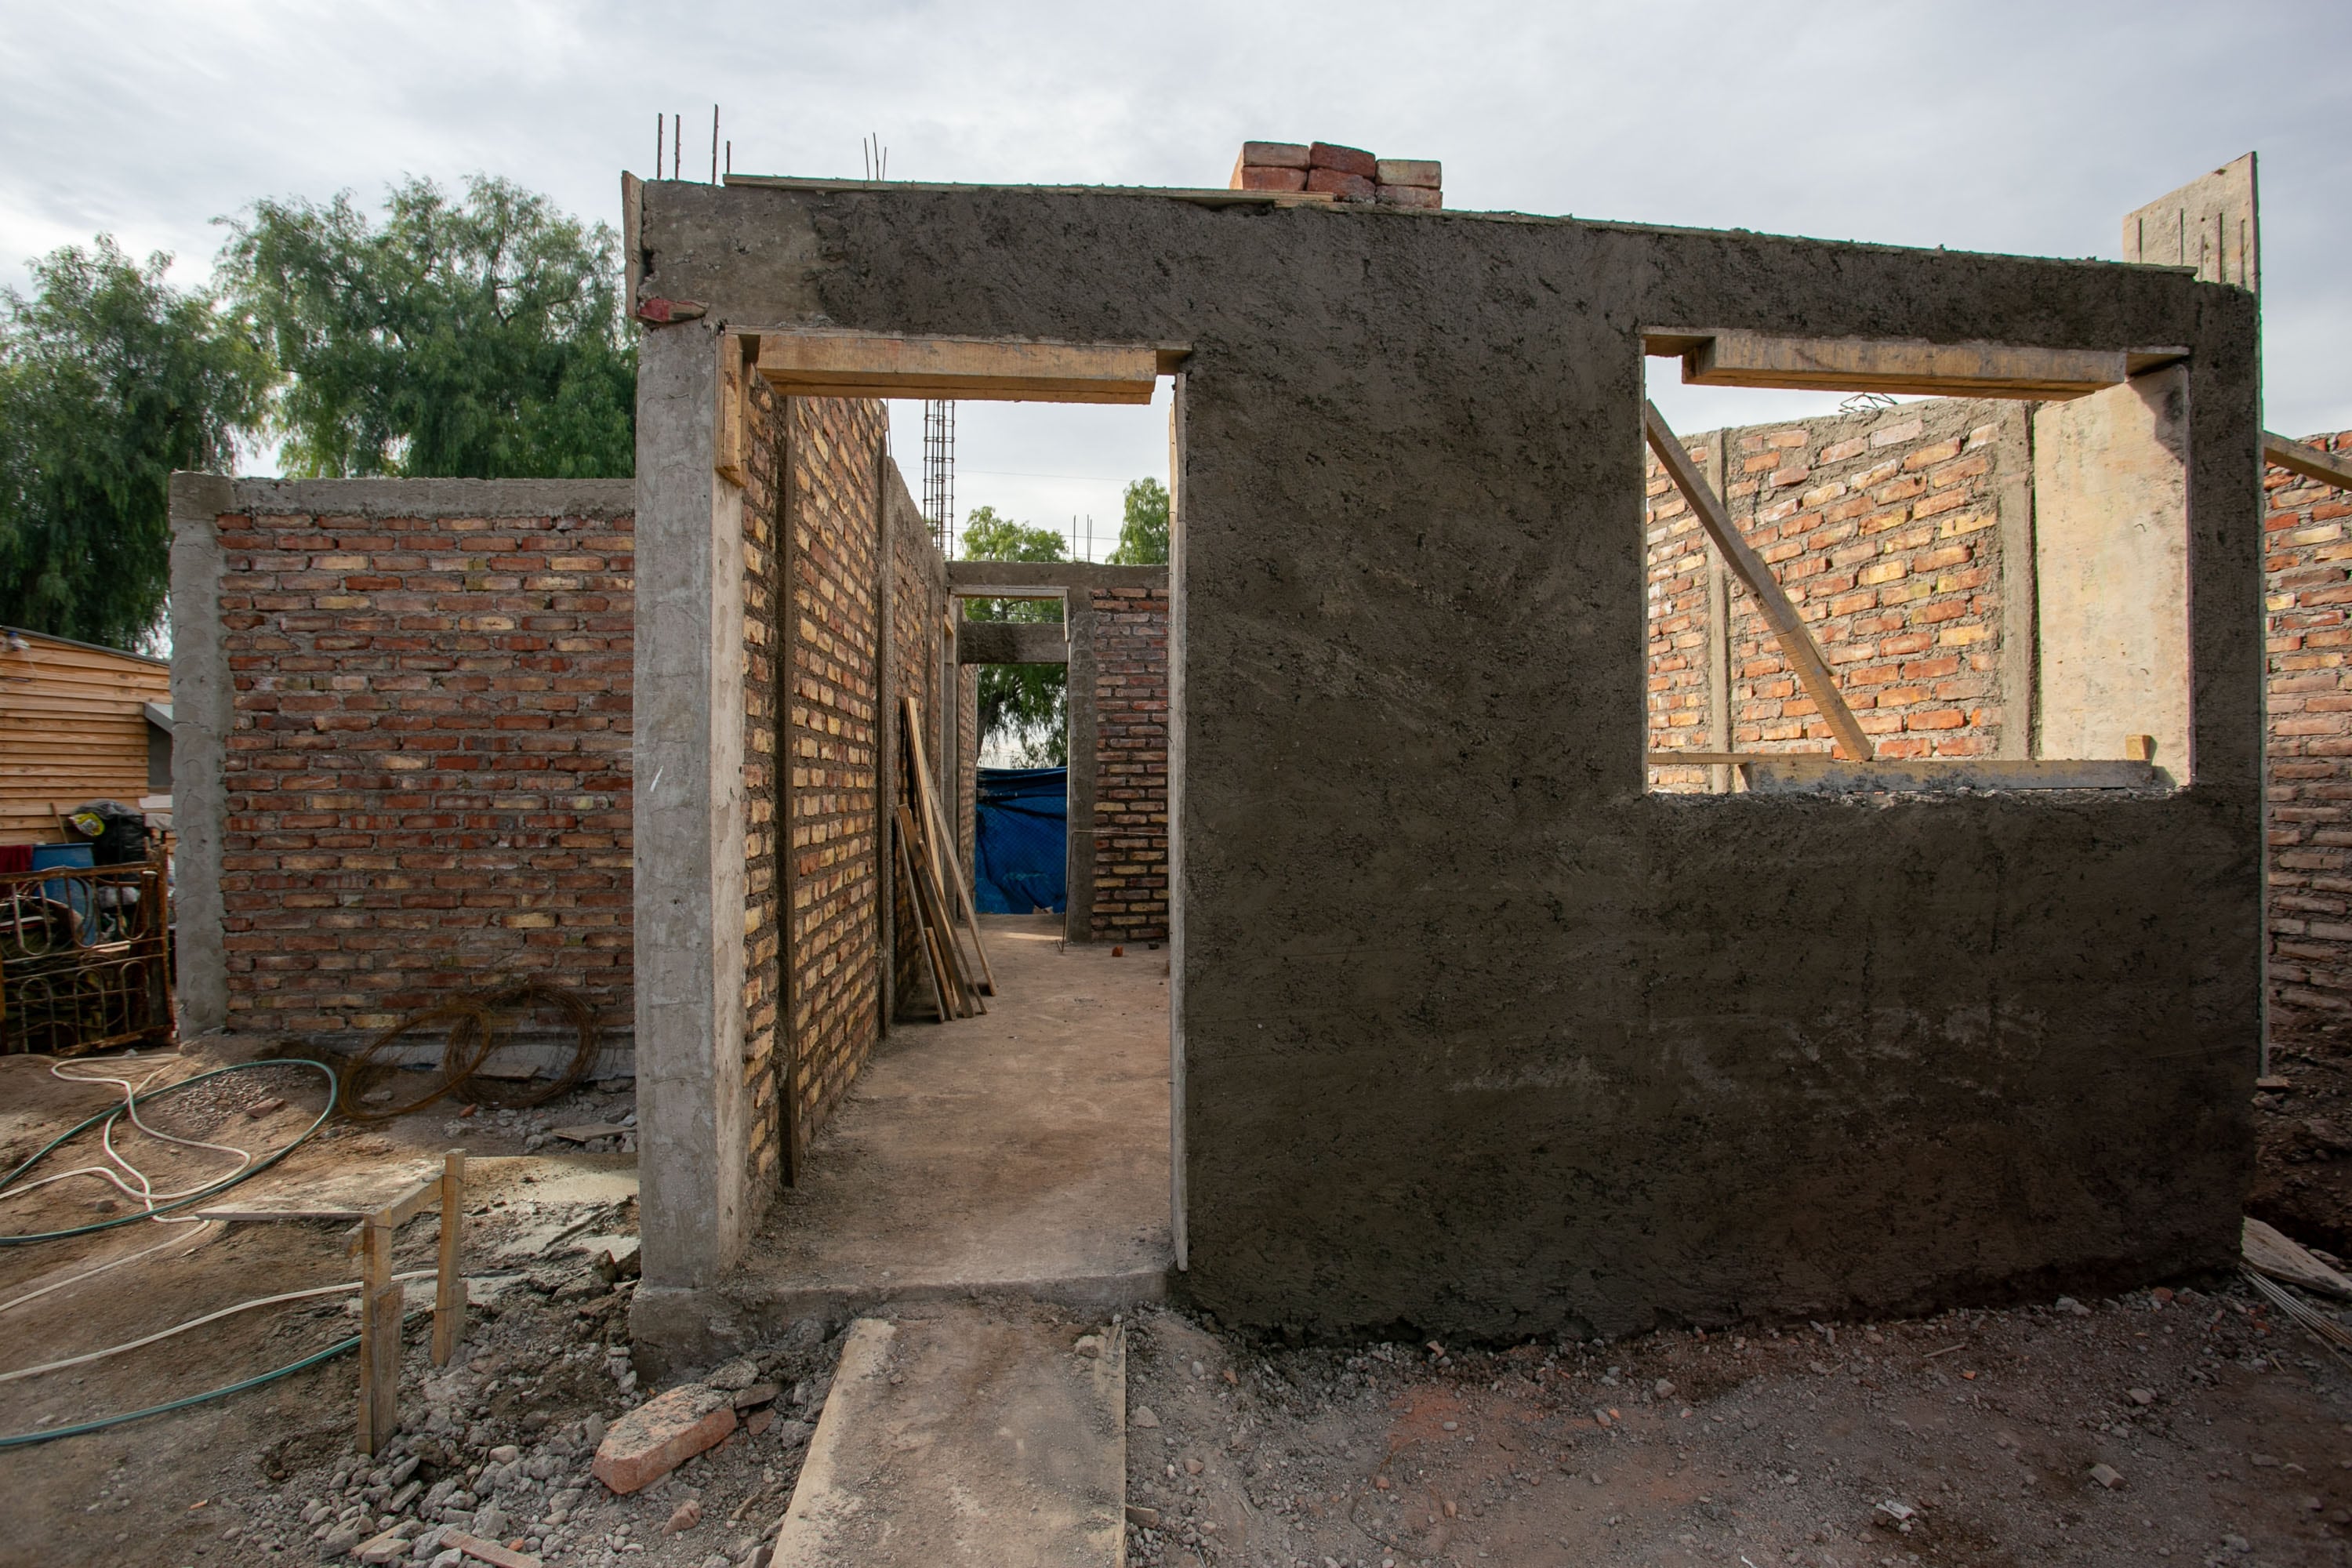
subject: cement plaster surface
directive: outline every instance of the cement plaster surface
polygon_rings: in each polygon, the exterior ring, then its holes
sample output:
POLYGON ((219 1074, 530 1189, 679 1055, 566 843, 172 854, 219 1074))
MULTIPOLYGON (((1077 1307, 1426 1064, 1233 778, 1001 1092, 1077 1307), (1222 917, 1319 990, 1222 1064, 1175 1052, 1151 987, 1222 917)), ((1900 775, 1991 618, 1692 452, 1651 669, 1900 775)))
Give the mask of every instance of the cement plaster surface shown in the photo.
POLYGON ((1189 1293, 1232 1322, 1507 1336, 1854 1310, 2147 1280, 2231 1260, 2250 1166, 2261 956, 2261 568, 2254 300, 2178 270, 1488 215, 1205 205, 1175 198, 985 188, 738 189, 648 184, 641 234, 649 289, 703 301, 730 324, 1184 346, 1171 677, 1189 1293), (1644 324, 2095 349, 2189 348, 2195 784, 2161 800, 2037 792, 1910 801, 1643 795, 1643 351, 1644 324))

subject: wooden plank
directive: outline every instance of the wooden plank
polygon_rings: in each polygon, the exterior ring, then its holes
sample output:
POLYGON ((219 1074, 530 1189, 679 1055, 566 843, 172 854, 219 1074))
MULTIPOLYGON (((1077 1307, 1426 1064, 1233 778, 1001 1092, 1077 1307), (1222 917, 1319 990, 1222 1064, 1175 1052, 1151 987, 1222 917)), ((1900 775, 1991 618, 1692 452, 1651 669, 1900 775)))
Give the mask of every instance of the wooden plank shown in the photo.
POLYGON ((462 1258, 465 1156, 463 1149, 451 1149, 445 1155, 444 1170, 438 1183, 441 1211, 441 1225, 436 1261, 435 1307, 431 1357, 436 1367, 447 1365, 463 1336, 467 1301, 462 1258))
POLYGON ((1645 432, 1652 449, 1699 518, 1718 550, 1757 603, 1791 667, 1849 758, 1868 761, 1875 752, 1839 690, 1815 641, 1766 564, 1732 523, 1720 500, 1654 405, 1644 403, 1645 432))
MULTIPOLYGON (((976 990, 963 966, 961 953, 949 929, 952 915, 943 889, 939 885, 934 868, 919 855, 916 856, 915 901, 936 942, 948 995, 957 1016, 970 1016, 979 1012, 976 990)), ((895 808, 901 837, 919 841, 919 827, 904 805, 895 808)))
MULTIPOLYGON (((945 1023, 954 1016, 947 1005, 942 963, 929 933, 923 916, 911 851, 905 830, 898 830, 891 835, 900 874, 907 879, 910 904, 913 910, 919 945, 924 960, 925 970, 931 982, 931 992, 940 1022, 945 1023)), ((899 808, 898 816, 905 816, 904 808, 899 808)))
POLYGON ((2352 489, 2352 458, 2265 431, 2262 438, 2265 462, 2302 477, 2344 489, 2352 489))
POLYGON ((1659 332, 1656 342, 1700 340, 1683 353, 1685 384, 1696 384, 2053 400, 2083 395, 2127 380, 2127 353, 2120 350, 2067 350, 1989 342, 1936 343, 1919 340, 1832 339, 1787 337, 1735 330, 1709 330, 1703 332, 1659 332))
MULTIPOLYGON (((910 729, 918 791, 938 839, 952 848, 959 841, 949 832, 932 787, 933 783, 922 742, 922 728, 919 707, 910 694, 905 700, 905 710, 910 729)), ((986 994, 996 994, 996 985, 977 919, 976 908, 972 894, 959 867, 959 874, 950 879, 971 931, 973 947, 980 961, 986 994)))
POLYGON ((1142 405, 1150 402, 1158 371, 1158 353, 1150 346, 1092 345, 813 331, 761 334, 757 369, 779 392, 799 396, 930 398, 1142 405))
POLYGON ((454 1548, 471 1557, 498 1568, 541 1568, 541 1558, 465 1532, 452 1530, 443 1530, 440 1542, 444 1548, 454 1548))

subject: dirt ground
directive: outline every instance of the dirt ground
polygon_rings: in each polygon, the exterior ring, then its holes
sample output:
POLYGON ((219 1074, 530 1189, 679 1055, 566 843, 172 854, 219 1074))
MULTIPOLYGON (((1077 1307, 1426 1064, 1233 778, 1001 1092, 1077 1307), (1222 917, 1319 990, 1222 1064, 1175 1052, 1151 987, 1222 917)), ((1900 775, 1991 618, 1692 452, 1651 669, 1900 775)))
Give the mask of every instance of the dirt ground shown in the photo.
MULTIPOLYGON (((1178 1308, 1147 1310, 1129 1323, 1129 1560, 1147 1567, 1666 1563, 1775 1564, 2342 1563, 2352 1531, 2352 1370, 2227 1278, 2103 1299, 1884 1323, 1758 1324, 1722 1333, 1666 1332, 1609 1344, 1291 1346, 1232 1331, 1178 1308)), ((585 1475, 599 1426, 640 1400, 626 1330, 635 1218, 629 1089, 611 1084, 513 1117, 443 1106, 372 1124, 336 1124, 247 1191, 325 1193, 401 1181, 457 1144, 474 1159, 465 1242, 476 1301, 464 1349, 447 1370, 429 1366, 425 1315, 411 1319, 396 1445, 372 1464, 355 1460, 351 1355, 226 1399, 92 1435, 0 1451, 6 1501, 0 1564, 145 1562, 182 1567, 343 1560, 352 1543, 404 1522, 400 1562, 441 1561, 437 1529, 473 1526, 555 1563, 732 1568, 756 1562, 788 1499, 837 1352, 839 1326, 807 1322, 755 1353, 757 1376, 779 1391, 730 1441, 637 1497, 613 1499, 585 1475), (618 1129, 583 1152, 551 1129, 600 1123, 618 1129)), ((0 1248, 0 1304, 108 1259, 167 1242, 154 1257, 0 1311, 0 1369, 120 1342, 246 1298, 350 1279, 338 1222, 158 1226, 144 1222, 80 1239, 0 1248)), ((0 1384, 0 1436, 156 1404, 286 1363, 355 1331, 347 1293, 245 1314, 116 1359, 0 1384)), ((2263 1174, 2250 1210, 2332 1252, 2352 1240, 2352 1194, 2331 1130, 2352 1125, 2352 1062, 2324 1039, 2273 1053, 2284 1086, 2261 1094, 2263 1174)), ((264 1150, 317 1113, 318 1080, 285 1066, 193 1094, 153 1120, 162 1130, 264 1150)), ((0 1061, 0 1161, 10 1166, 113 1092, 56 1081, 42 1060, 0 1061)), ((0 1206, 0 1229, 58 1227, 127 1211, 87 1179, 0 1206)), ((126 1142, 159 1184, 222 1168, 221 1158, 126 1142)), ((218 1041, 163 1064, 173 1079, 251 1054, 253 1042, 218 1041)), ((429 1215, 404 1230, 396 1267, 428 1267, 438 1225, 429 1215)))

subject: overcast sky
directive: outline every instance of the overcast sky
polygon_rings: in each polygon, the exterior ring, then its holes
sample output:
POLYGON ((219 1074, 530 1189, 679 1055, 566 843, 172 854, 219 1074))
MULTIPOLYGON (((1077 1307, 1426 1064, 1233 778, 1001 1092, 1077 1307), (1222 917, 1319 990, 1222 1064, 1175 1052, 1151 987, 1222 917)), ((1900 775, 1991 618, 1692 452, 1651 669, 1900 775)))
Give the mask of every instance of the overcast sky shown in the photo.
MULTIPOLYGON (((2352 424, 2352 4, 2181 3, 1779 5, 1748 0, 1593 5, 975 4, 662 5, 261 0, 0 4, 0 280, 22 284, 25 259, 107 230, 131 249, 174 251, 183 280, 202 279, 220 237, 211 222, 261 195, 325 197, 343 188, 372 203, 401 174, 505 174, 592 217, 616 219, 618 171, 651 172, 655 113, 684 115, 688 172, 707 174, 713 101, 739 172, 856 176, 867 132, 888 145, 890 176, 913 180, 1223 185, 1243 139, 1324 140, 1444 163, 1447 205, 2007 252, 2117 258, 2123 213, 2251 149, 2260 152, 2268 425, 2298 435, 2352 424)), ((1165 471, 1165 412, 963 405, 959 505, 988 503, 1056 527, 1091 511, 1107 549, 1125 479, 1165 471)), ((1782 416, 1811 404, 1679 389, 1661 401, 1683 427, 1782 416)), ((917 474, 919 427, 900 426, 901 464, 917 474)))

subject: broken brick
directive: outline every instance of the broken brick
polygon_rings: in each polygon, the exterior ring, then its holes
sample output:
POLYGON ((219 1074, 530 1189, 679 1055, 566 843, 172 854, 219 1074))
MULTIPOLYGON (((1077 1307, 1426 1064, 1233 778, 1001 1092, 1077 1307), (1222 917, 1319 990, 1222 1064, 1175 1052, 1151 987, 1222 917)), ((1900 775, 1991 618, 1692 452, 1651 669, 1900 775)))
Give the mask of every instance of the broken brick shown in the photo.
POLYGON ((698 1384, 688 1384, 660 1394, 614 1423, 599 1447, 591 1473, 614 1493, 626 1494, 642 1489, 688 1459, 726 1439, 736 1428, 737 1419, 729 1393, 698 1384))

